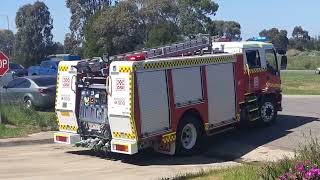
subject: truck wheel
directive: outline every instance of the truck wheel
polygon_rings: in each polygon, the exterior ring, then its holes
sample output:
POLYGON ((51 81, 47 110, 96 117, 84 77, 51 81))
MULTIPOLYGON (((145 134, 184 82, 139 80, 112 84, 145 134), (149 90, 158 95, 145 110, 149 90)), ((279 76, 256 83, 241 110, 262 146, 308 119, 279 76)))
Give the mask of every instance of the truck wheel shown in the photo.
POLYGON ((275 102, 272 98, 263 98, 260 105, 260 109, 261 117, 260 122, 264 124, 264 125, 268 125, 276 121, 277 117, 277 111, 276 107, 275 102))
POLYGON ((202 132, 202 127, 200 124, 200 119, 199 119, 194 116, 185 116, 181 121, 178 127, 176 142, 176 153, 180 155, 191 155, 197 152, 200 148, 200 142, 202 138, 203 130, 202 132))

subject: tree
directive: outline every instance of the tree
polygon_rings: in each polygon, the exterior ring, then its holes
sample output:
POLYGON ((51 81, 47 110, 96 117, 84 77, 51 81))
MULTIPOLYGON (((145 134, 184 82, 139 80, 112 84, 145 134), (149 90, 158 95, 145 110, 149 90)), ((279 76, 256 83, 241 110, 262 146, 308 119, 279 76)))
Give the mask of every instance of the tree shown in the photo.
POLYGON ((80 47, 78 47, 78 43, 77 39, 76 39, 69 33, 68 33, 65 35, 64 46, 65 53, 77 55, 82 55, 82 48, 80 47))
POLYGON ((206 28, 208 33, 213 36, 224 37, 231 40, 235 40, 236 41, 241 40, 241 26, 238 22, 232 21, 211 21, 207 24, 206 28))
POLYGON ((309 32, 305 30, 300 26, 296 26, 293 31, 292 35, 291 46, 294 48, 301 50, 305 50, 308 44, 309 42, 310 44, 311 37, 309 36, 309 32))
POLYGON ((110 7, 106 7, 91 18, 89 22, 86 27, 85 36, 85 55, 88 57, 97 56, 101 56, 106 53, 110 55, 118 54, 127 52, 131 51, 135 49, 139 46, 141 47, 144 39, 143 32, 140 31, 141 24, 141 20, 139 17, 139 13, 137 5, 133 2, 129 1, 120 1, 117 5, 110 7))
POLYGON ((180 40, 179 33, 180 35, 179 31, 178 26, 171 22, 164 22, 158 24, 151 27, 150 28, 148 32, 148 35, 147 40, 145 44, 146 47, 154 47, 162 45, 166 45, 166 44, 175 42, 179 40, 180 40))
POLYGON ((33 4, 28 4, 21 7, 18 11, 16 16, 16 20, 17 32, 15 40, 15 56, 18 62, 26 66, 32 65, 40 62, 44 58, 49 55, 54 51, 54 44, 52 40, 53 36, 51 32, 53 28, 53 21, 50 14, 48 7, 42 2, 37 1, 33 4))
POLYGON ((211 0, 178 0, 176 1, 178 8, 178 14, 179 14, 178 18, 179 24, 181 31, 184 35, 189 35, 194 34, 203 33, 206 31, 205 27, 207 23, 209 23, 211 19, 210 16, 215 15, 219 7, 219 5, 213 1, 211 0))
POLYGON ((0 30, 0 51, 3 51, 7 56, 11 57, 13 56, 12 52, 14 43, 14 33, 12 31, 8 30, 0 30))
MULTIPOLYGON (((117 3, 110 3, 99 10, 92 12, 86 19, 85 27, 84 39, 83 43, 86 56, 97 56, 107 52, 111 55, 117 53, 125 52, 144 47, 152 47, 175 42, 186 36, 202 33, 206 33, 207 29, 207 24, 212 21, 210 16, 214 15, 218 8, 217 4, 211 0, 124 0, 117 3)), ((236 37, 239 32, 240 25, 235 23, 230 23, 225 33, 229 36, 236 37)), ((71 38, 76 39, 71 32, 71 38)), ((87 8, 82 7, 82 9, 91 9, 87 8)), ((89 6, 84 4, 82 6, 89 6)))
POLYGON ((145 47, 153 47, 162 45, 174 42, 180 39, 179 37, 180 33, 179 27, 177 24, 178 8, 176 2, 171 0, 137 0, 136 3, 139 8, 140 6, 139 13, 142 24, 140 30, 144 35, 145 43, 145 47))
POLYGON ((65 49, 64 45, 59 42, 55 42, 57 43, 54 43, 53 50, 53 54, 65 54, 65 49))
POLYGON ((79 46, 80 46, 83 41, 84 31, 84 29, 90 17, 100 10, 111 5, 113 1, 112 0, 67 0, 66 2, 66 6, 70 9, 71 13, 71 18, 70 27, 71 33, 70 35, 72 38, 77 40, 77 47, 72 47, 74 48, 73 52, 79 46))
POLYGON ((268 30, 266 29, 264 30, 259 33, 260 36, 266 37, 271 40, 271 41, 277 49, 278 48, 283 49, 287 49, 289 42, 289 38, 288 40, 287 34, 288 34, 286 30, 280 30, 276 28, 272 28, 268 30))

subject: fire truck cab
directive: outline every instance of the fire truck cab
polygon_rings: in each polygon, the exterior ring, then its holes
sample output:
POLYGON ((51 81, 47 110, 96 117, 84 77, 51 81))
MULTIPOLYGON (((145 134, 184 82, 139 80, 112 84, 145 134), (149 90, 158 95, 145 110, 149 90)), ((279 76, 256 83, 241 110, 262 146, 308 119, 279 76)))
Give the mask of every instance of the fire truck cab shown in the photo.
MULTIPOLYGON (((153 58, 148 53, 138 54, 133 54, 120 61, 115 60, 110 63, 102 70, 98 68, 101 73, 90 72, 82 73, 83 69, 79 65, 68 67, 77 69, 78 74, 76 78, 78 83, 72 81, 74 76, 70 77, 71 81, 70 87, 78 87, 71 91, 76 98, 68 102, 76 104, 71 106, 77 118, 72 118, 72 132, 80 135, 82 140, 78 144, 117 153, 134 154, 145 148, 154 148, 156 151, 172 155, 177 153, 188 155, 192 154, 198 150, 203 136, 216 134, 227 130, 239 125, 245 125, 253 123, 270 124, 277 119, 277 112, 282 110, 281 102, 282 98, 281 90, 280 69, 286 67, 286 57, 282 54, 281 68, 276 49, 271 44, 260 42, 224 42, 210 44, 210 49, 205 53, 199 53, 190 52, 191 56, 182 56, 180 49, 186 45, 175 45, 175 50, 179 49, 180 56, 165 56, 153 58)), ((65 125, 60 127, 69 127, 65 119, 73 114, 62 113, 57 109, 58 116, 65 125)), ((64 135, 60 133, 55 136, 56 143, 64 135)), ((165 51, 172 51, 172 46, 161 50, 161 54, 165 51)), ((204 47, 195 43, 196 50, 200 50, 204 47)), ((155 49, 148 52, 156 53, 155 49)), ((193 45, 187 44, 188 49, 193 45)), ((206 46, 210 41, 205 41, 206 46)), ((93 64, 92 67, 100 67, 93 64)))

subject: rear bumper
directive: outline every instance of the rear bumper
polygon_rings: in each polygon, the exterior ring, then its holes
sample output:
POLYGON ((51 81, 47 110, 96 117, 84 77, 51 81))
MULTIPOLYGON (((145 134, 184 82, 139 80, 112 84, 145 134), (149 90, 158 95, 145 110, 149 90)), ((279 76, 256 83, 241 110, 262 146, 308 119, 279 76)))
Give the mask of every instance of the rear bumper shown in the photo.
POLYGON ((41 108, 49 108, 53 107, 55 102, 54 98, 49 96, 50 95, 46 95, 44 96, 39 96, 34 98, 34 106, 41 108))

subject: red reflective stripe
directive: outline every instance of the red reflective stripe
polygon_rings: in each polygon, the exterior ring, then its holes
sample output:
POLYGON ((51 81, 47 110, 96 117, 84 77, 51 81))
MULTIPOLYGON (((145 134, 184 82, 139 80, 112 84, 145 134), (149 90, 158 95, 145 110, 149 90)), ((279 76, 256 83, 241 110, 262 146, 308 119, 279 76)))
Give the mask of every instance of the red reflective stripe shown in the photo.
POLYGON ((68 140, 68 138, 63 136, 56 136, 56 141, 65 142, 69 141, 68 140))

